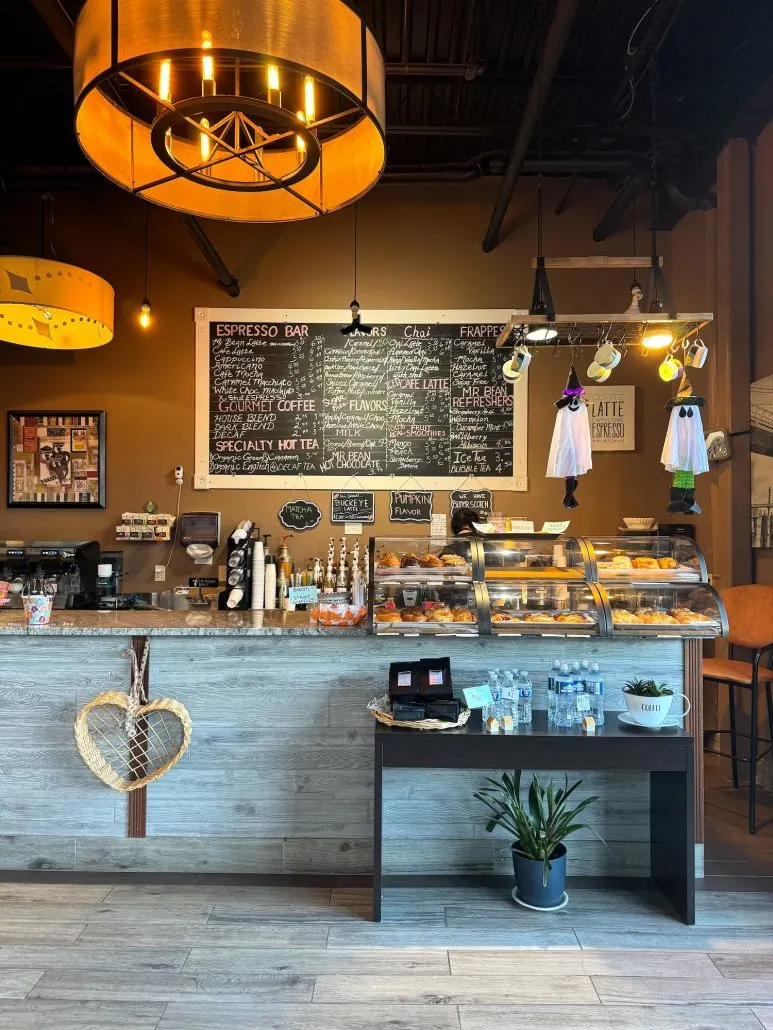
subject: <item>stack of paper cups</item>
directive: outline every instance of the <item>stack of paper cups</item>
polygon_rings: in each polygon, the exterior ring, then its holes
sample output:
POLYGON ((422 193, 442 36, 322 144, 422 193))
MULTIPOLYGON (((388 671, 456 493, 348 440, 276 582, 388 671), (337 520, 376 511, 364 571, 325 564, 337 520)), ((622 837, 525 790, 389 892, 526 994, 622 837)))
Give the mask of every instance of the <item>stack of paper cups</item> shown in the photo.
POLYGON ((252 558, 252 583, 251 610, 262 610, 264 606, 265 567, 263 542, 258 540, 253 541, 252 558))

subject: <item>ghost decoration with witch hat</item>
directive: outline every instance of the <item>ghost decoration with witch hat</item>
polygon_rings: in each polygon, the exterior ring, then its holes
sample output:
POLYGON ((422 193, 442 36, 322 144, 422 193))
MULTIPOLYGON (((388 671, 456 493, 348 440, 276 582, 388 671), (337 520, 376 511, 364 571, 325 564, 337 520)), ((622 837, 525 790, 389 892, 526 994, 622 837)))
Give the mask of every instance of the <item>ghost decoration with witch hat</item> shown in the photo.
POLYGON ((568 510, 579 506, 574 494, 578 484, 578 477, 589 471, 592 467, 590 423, 584 391, 573 364, 562 396, 556 403, 557 413, 548 461, 546 476, 552 478, 565 478, 566 488, 563 505, 568 510))
POLYGON ((695 395, 686 374, 683 374, 677 394, 666 406, 671 411, 668 429, 661 457, 661 461, 668 471, 674 473, 667 512, 679 514, 698 514, 702 511, 695 499, 695 476, 709 470, 708 452, 706 447, 700 409, 706 401, 703 397, 695 395))

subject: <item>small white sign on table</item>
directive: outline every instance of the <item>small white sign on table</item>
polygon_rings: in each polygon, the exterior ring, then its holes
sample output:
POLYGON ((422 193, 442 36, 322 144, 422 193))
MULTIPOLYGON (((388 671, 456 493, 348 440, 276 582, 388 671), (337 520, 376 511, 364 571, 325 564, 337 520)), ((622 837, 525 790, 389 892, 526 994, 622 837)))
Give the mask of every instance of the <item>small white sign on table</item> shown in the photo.
POLYGON ((589 408, 592 447, 593 451, 635 451, 635 386, 598 385, 585 387, 585 394, 589 408))

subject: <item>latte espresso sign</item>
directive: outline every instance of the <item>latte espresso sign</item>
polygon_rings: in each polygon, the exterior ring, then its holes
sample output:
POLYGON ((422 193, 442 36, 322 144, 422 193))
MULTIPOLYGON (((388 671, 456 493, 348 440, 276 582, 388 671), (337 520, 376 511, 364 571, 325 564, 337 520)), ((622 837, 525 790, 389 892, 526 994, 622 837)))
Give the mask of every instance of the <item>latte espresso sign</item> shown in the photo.
POLYGON ((635 451, 635 386, 585 386, 585 394, 589 408, 592 447, 593 451, 635 451))

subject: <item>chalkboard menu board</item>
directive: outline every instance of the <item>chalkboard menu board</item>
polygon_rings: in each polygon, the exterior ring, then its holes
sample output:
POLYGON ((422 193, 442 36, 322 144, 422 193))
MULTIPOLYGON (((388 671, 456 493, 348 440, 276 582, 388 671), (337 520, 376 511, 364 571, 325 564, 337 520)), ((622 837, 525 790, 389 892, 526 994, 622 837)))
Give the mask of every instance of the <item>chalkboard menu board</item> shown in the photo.
POLYGON ((197 383, 196 486, 285 487, 302 477, 308 486, 344 487, 354 476, 377 489, 397 489, 409 484, 438 489, 458 487, 471 475, 487 484, 525 490, 525 389, 504 383, 500 370, 510 351, 495 349, 495 341, 510 312, 446 312, 392 313, 383 321, 368 312, 371 334, 342 336, 335 312, 269 312, 197 309, 197 383))
POLYGON ((331 495, 331 522, 335 524, 352 523, 373 523, 375 519, 375 494, 371 491, 333 491, 331 495))

